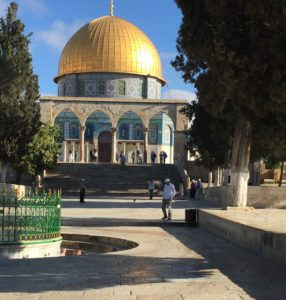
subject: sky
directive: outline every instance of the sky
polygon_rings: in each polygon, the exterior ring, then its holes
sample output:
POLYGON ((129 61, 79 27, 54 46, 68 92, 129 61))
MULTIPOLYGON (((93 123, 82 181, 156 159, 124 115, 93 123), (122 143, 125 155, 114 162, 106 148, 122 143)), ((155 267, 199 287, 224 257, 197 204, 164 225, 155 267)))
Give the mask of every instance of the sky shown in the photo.
MULTIPOLYGON (((19 4, 19 11, 18 16, 25 25, 25 33, 33 32, 30 48, 33 60, 34 73, 38 75, 41 95, 57 95, 57 85, 52 81, 57 72, 60 55, 66 43, 69 39, 80 27, 94 19, 102 16, 109 15, 109 0, 18 0, 13 0, 19 4)), ((114 0, 114 15, 127 20, 132 23, 144 32, 150 39, 156 47, 161 58, 164 79, 167 81, 167 85, 162 89, 162 98, 181 99, 185 99, 190 101, 195 98, 194 87, 190 84, 185 84, 182 78, 182 74, 178 72, 170 65, 170 61, 176 57, 176 41, 182 16, 180 11, 177 7, 174 0, 114 0)), ((0 16, 5 15, 6 9, 11 1, 7 0, 0 0, 0 16)))

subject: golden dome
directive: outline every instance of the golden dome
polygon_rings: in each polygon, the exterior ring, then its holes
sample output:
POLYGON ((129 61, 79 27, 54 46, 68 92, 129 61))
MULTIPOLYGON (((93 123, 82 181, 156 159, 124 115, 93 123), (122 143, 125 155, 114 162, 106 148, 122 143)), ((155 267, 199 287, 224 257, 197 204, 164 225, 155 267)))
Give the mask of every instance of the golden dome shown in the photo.
POLYGON ((164 84, 165 82, 162 77, 162 69, 159 55, 155 47, 148 37, 138 28, 126 20, 113 16, 106 16, 94 20, 85 25, 72 36, 66 45, 61 55, 59 66, 59 73, 55 78, 56 83, 59 77, 67 74, 84 73, 104 72, 117 73, 124 73, 149 76, 157 78, 164 84))

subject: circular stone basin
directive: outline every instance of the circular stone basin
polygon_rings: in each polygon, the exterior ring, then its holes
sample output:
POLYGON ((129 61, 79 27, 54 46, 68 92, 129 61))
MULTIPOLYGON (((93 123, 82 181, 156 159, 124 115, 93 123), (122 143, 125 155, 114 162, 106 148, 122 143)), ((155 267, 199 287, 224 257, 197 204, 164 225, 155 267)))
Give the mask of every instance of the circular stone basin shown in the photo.
POLYGON ((136 247, 139 245, 135 242, 123 239, 111 237, 99 236, 95 236, 79 234, 71 234, 66 233, 62 234, 63 240, 61 246, 61 256, 72 255, 85 255, 90 252, 95 253, 103 253, 119 251, 128 250, 136 247))

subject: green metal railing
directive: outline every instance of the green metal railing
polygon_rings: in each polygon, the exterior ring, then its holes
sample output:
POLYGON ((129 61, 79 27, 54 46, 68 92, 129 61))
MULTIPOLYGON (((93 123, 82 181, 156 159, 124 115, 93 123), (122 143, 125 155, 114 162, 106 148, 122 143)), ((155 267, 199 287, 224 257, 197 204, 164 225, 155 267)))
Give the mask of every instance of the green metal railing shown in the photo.
POLYGON ((57 193, 44 193, 41 195, 27 195, 19 200, 17 197, 8 197, 4 195, 0 196, 0 243, 10 243, 51 239, 60 237, 61 213, 61 197, 59 192, 57 193))

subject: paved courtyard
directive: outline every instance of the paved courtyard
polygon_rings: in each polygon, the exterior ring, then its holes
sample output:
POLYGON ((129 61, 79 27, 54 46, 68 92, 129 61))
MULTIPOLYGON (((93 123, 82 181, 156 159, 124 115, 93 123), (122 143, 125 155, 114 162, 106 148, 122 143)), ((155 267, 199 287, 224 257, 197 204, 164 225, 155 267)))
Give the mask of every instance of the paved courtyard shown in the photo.
POLYGON ((130 199, 88 199, 86 204, 79 204, 77 199, 64 199, 63 204, 63 232, 109 236, 127 239, 137 242, 139 246, 130 250, 103 254, 90 253, 85 256, 70 256, 53 258, 22 260, 0 260, 0 299, 70 299, 98 299, 150 300, 215 299, 285 299, 286 291, 286 268, 272 262, 247 250, 241 248, 199 228, 188 227, 184 225, 184 209, 189 207, 202 206, 209 207, 206 203, 186 200, 176 201, 174 209, 174 219, 171 223, 161 221, 160 200, 130 199))

